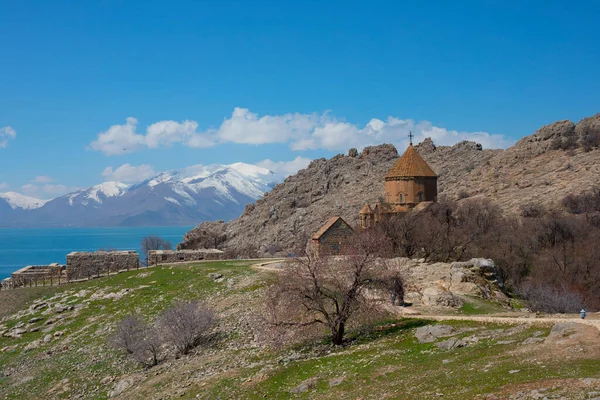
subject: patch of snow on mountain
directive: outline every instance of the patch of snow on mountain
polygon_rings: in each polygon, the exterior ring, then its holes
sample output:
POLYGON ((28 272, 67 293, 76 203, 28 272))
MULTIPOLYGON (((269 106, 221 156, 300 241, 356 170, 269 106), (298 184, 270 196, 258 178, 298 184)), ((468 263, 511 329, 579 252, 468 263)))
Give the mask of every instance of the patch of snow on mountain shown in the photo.
POLYGON ((73 199, 79 195, 80 194, 81 194, 80 192, 76 192, 76 193, 69 195, 68 202, 71 207, 73 204, 73 199))
POLYGON ((175 181, 180 179, 180 175, 179 171, 173 171, 169 172, 163 172, 150 179, 147 184, 149 187, 153 187, 158 185, 162 183, 165 183, 171 181, 175 181))
POLYGON ((98 203, 102 203, 101 195, 106 198, 110 197, 119 196, 125 193, 125 192, 129 185, 114 181, 110 181, 94 186, 88 190, 87 198, 95 201, 98 203))
POLYGON ((206 178, 192 181, 187 185, 198 191, 202 189, 214 188, 216 192, 217 196, 228 200, 236 204, 239 204, 238 200, 231 193, 232 189, 242 194, 255 199, 260 198, 268 188, 265 184, 248 178, 232 168, 226 168, 206 178))
POLYGON ((47 201, 31 197, 25 196, 15 192, 8 192, 4 193, 0 193, 0 198, 6 200, 9 205, 13 210, 18 208, 28 210, 39 208, 43 206, 47 201))
POLYGON ((171 197, 164 197, 165 200, 175 204, 181 206, 181 203, 175 199, 171 197))
POLYGON ((185 189, 185 185, 181 184, 176 184, 178 185, 173 185, 172 190, 174 192, 181 197, 186 205, 196 205, 197 203, 194 199, 185 189))
POLYGON ((277 178, 275 173, 268 169, 254 165, 238 162, 225 166, 236 171, 245 176, 249 177, 262 183, 269 184, 275 182, 277 178))

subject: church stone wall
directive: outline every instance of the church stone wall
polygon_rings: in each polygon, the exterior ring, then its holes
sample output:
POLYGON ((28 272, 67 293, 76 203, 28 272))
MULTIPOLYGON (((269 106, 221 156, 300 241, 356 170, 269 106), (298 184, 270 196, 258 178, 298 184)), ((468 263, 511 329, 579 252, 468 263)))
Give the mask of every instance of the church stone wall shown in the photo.
POLYGON ((181 262, 190 262, 208 260, 220 260, 224 259, 224 252, 216 249, 199 249, 197 250, 150 250, 148 253, 148 265, 153 265, 174 263, 181 262))
POLYGON ((386 180, 385 186, 386 192, 386 202, 397 204, 418 204, 420 201, 418 197, 418 193, 422 193, 422 202, 437 201, 437 178, 431 177, 418 177, 416 178, 400 178, 393 180, 386 180), (398 194, 402 194, 402 201, 399 200, 398 194))
POLYGON ((73 252, 67 255, 67 267, 66 265, 67 276, 68 280, 87 279, 91 277, 109 274, 122 270, 126 270, 139 268, 139 254, 135 251, 99 251, 95 252, 73 252))

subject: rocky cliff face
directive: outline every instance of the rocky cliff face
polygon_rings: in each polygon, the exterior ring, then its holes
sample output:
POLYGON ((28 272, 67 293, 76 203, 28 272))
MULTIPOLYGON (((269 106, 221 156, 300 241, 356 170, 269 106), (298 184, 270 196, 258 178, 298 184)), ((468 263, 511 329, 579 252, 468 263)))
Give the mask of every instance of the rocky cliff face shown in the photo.
MULTIPOLYGON (((569 121, 561 121, 542 127, 532 135, 524 138, 507 150, 488 150, 473 142, 462 142, 452 146, 436 146, 429 138, 415 147, 438 175, 438 194, 453 199, 476 196, 489 197, 508 214, 518 214, 523 204, 536 202, 547 208, 559 208, 561 199, 570 193, 579 193, 599 184, 600 168, 600 113, 575 124, 569 121)), ((320 159, 313 161, 307 168, 288 178, 252 205, 247 206, 243 215, 229 223, 203 223, 187 234, 179 248, 195 248, 205 241, 206 232, 217 232, 226 236, 224 248, 256 245, 263 253, 270 249, 290 251, 314 232, 331 216, 341 216, 352 225, 358 224, 358 212, 365 203, 375 203, 382 197, 384 190, 384 175, 390 169, 399 155, 393 145, 385 144, 366 148, 360 154, 352 148, 347 155, 338 155, 328 160, 320 159)))

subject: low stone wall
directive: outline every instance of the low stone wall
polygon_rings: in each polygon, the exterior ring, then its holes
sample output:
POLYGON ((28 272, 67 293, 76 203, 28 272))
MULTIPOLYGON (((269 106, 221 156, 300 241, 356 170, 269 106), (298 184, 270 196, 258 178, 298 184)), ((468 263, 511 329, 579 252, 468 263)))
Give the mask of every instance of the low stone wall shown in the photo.
POLYGON ((56 263, 46 265, 26 266, 12 273, 10 278, 10 282, 7 281, 6 284, 12 287, 30 286, 37 285, 53 284, 55 280, 60 281, 65 269, 65 265, 60 265, 56 263))
POLYGON ((66 264, 67 277, 69 280, 82 279, 87 279, 91 277, 109 274, 122 270, 126 270, 139 268, 139 254, 135 251, 99 251, 95 252, 73 252, 67 255, 67 266, 66 264))
POLYGON ((150 250, 148 253, 148 265, 153 265, 182 262, 189 262, 207 260, 220 260, 224 259, 224 252, 216 249, 200 249, 196 250, 150 250))

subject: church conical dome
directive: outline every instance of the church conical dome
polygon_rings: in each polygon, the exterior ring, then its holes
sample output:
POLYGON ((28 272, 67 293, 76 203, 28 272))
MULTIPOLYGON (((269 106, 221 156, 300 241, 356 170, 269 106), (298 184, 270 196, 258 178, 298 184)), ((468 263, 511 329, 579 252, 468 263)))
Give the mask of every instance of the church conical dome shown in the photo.
POLYGON ((407 149, 395 164, 388 172, 385 177, 386 180, 398 178, 417 177, 438 177, 435 173, 423 159, 416 150, 411 143, 407 149))

